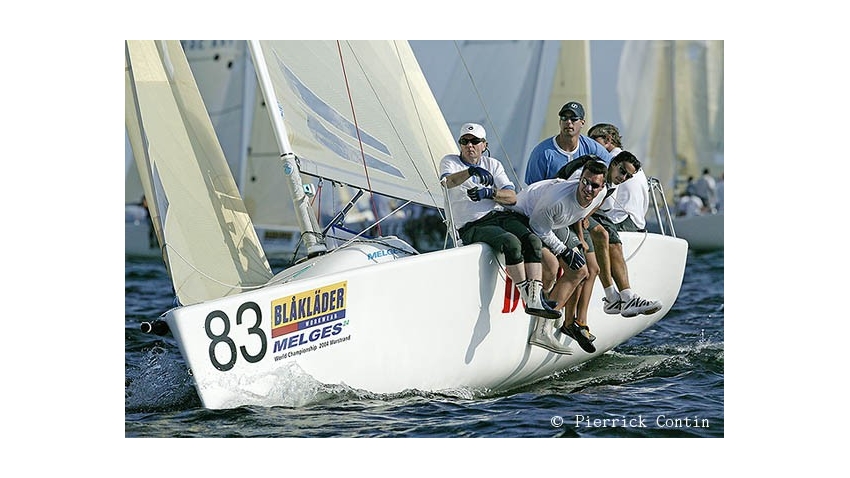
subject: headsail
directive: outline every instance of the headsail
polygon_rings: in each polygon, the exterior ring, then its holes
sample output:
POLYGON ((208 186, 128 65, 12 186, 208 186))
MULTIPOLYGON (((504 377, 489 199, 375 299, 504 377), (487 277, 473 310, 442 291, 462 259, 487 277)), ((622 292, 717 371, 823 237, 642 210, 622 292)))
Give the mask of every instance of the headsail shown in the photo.
POLYGON ((444 202, 437 175, 439 160, 446 154, 457 152, 457 147, 408 43, 403 41, 260 41, 261 51, 257 52, 268 68, 276 100, 288 132, 288 137, 302 172, 430 206, 443 207, 444 202))
POLYGON ((280 159, 280 153, 272 128, 266 104, 259 89, 257 75, 245 40, 181 40, 182 44, 193 73, 246 208, 269 258, 292 258, 301 232, 297 221, 280 159))
POLYGON ((230 171, 181 46, 178 41, 126 41, 125 122, 159 241, 163 248, 163 255, 179 301, 187 305, 234 294, 267 283, 272 273, 230 171))

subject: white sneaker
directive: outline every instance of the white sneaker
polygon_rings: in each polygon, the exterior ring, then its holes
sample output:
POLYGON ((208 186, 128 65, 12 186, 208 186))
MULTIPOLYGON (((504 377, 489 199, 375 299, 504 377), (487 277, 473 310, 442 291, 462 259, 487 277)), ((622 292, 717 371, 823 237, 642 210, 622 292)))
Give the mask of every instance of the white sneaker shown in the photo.
POLYGON ((644 299, 637 295, 634 295, 631 299, 622 306, 621 313, 623 317, 633 317, 642 314, 649 315, 659 311, 662 307, 662 303, 657 300, 650 300, 644 299))
POLYGON ((622 308, 625 303, 620 299, 610 302, 607 298, 603 297, 602 300, 604 304, 603 309, 606 314, 610 314, 617 315, 621 313, 622 308))
POLYGON ((528 343, 545 349, 555 353, 571 355, 572 349, 560 343, 554 336, 554 321, 542 318, 536 318, 536 324, 528 343))

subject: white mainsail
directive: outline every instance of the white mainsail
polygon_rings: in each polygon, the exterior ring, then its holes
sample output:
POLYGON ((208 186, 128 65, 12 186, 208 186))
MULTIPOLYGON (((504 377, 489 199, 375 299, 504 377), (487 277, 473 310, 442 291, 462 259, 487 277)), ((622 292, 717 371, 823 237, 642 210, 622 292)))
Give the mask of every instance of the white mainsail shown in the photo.
POLYGON ((439 160, 446 154, 458 150, 407 42, 375 41, 260 41, 261 49, 274 89, 274 95, 289 134, 292 150, 296 152, 301 172, 338 181, 342 183, 428 206, 443 207, 444 201, 437 172, 439 160))
POLYGON ((182 48, 178 41, 126 41, 125 120, 130 141, 139 169, 148 173, 140 175, 166 264, 180 302, 185 305, 235 294, 264 284, 273 275, 232 177, 182 48))

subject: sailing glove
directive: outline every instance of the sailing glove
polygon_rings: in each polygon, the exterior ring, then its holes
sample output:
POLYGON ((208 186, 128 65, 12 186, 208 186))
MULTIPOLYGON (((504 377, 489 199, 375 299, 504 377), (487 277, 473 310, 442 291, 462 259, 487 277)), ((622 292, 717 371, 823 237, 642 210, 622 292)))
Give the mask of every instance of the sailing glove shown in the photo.
POLYGON ((579 251, 574 248, 570 249, 567 249, 558 256, 568 265, 570 269, 574 270, 578 270, 587 263, 583 255, 579 251))
POLYGON ((475 187, 467 190, 467 194, 472 201, 479 201, 483 199, 493 199, 495 192, 493 188, 481 188, 475 187))
POLYGON ((468 168, 468 172, 471 177, 475 176, 479 179, 479 183, 485 186, 489 186, 494 184, 494 179, 491 173, 487 170, 483 168, 476 166, 471 166, 468 168))

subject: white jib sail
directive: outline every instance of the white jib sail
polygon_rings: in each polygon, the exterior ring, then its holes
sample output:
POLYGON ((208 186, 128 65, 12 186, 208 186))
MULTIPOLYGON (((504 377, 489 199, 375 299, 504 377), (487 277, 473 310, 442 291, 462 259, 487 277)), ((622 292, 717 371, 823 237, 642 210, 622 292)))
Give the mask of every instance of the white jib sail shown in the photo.
POLYGON ((225 159, 182 48, 178 41, 126 41, 126 59, 125 122, 157 234, 163 249, 164 258, 180 304, 187 305, 234 294, 266 283, 273 275, 225 159))

